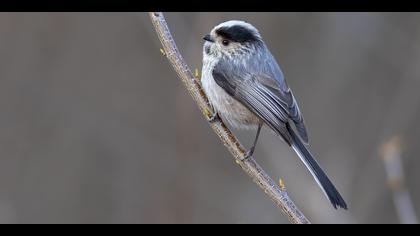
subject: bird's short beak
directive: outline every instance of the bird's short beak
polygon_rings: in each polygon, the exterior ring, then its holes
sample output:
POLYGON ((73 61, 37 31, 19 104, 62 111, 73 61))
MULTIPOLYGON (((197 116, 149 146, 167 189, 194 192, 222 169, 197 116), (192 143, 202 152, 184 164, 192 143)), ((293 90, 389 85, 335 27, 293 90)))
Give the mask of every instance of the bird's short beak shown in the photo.
POLYGON ((204 36, 203 39, 204 40, 210 42, 214 42, 214 41, 210 35, 208 34, 204 36))

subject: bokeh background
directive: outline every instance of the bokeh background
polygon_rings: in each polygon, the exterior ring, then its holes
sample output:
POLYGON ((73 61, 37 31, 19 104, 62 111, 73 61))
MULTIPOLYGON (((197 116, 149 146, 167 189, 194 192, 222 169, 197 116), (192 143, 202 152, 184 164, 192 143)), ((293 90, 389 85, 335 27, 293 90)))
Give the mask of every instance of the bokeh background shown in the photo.
MULTIPOLYGON (((160 50, 160 44, 146 13, 0 13, 0 223, 289 223, 267 197, 239 168, 208 125, 160 50)), ((420 211, 419 160, 420 118, 420 14, 412 13, 167 13, 166 17, 179 48, 192 69, 201 69, 202 36, 215 25, 225 20, 238 19, 249 21, 259 29, 270 49, 279 62, 304 114, 309 132, 311 149, 348 203, 349 211, 337 211, 332 208, 304 166, 290 149, 268 131, 264 130, 255 154, 259 162, 274 179, 283 178, 290 196, 313 223, 399 223, 380 150, 381 145, 396 134, 402 138, 402 159, 407 188, 412 198, 415 212, 420 211)), ((237 131, 243 144, 250 145, 254 134, 237 131)))

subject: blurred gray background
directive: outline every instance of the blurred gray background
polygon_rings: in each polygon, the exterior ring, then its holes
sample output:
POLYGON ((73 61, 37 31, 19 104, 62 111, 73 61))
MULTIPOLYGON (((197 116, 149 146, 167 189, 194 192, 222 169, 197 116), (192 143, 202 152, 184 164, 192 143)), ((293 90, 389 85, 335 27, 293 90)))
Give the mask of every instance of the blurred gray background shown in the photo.
MULTIPOLYGON (((0 13, 0 223, 289 223, 286 219, 234 162, 227 150, 211 130, 164 56, 158 51, 161 47, 146 13, 0 13)), ((167 13, 166 17, 179 48, 192 69, 201 69, 202 36, 215 25, 225 20, 240 19, 248 21, 257 27, 282 68, 288 82, 298 100, 306 120, 312 151, 349 204, 349 211, 334 211, 304 166, 290 149, 265 129, 255 154, 259 162, 274 179, 283 178, 290 195, 313 223, 399 223, 386 178, 385 168, 379 154, 380 145, 394 135, 401 135, 403 142, 403 166, 416 211, 420 211, 419 158, 420 127, 416 124, 420 117, 420 14, 409 13, 167 13)), ((250 145, 254 134, 236 131, 245 145, 250 145)))

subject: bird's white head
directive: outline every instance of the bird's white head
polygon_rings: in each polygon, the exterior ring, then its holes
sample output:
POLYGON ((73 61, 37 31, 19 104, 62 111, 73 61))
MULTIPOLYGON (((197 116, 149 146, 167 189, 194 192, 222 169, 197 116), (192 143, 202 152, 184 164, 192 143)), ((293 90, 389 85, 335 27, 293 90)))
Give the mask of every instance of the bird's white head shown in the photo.
POLYGON ((262 44, 262 40, 261 36, 259 32, 255 27, 248 23, 244 21, 235 20, 231 20, 222 23, 216 26, 211 30, 210 34, 208 34, 202 38, 206 41, 203 50, 204 54, 209 56, 218 57, 224 55, 229 57, 236 54, 240 54, 245 53, 249 51, 254 47, 262 44))

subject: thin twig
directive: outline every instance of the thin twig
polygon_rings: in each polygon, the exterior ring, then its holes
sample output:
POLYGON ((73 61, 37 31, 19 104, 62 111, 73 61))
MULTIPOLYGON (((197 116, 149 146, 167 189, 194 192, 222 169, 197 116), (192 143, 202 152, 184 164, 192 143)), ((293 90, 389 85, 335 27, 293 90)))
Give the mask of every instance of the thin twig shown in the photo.
POLYGON ((381 152, 383 161, 384 161, 386 173, 387 173, 388 184, 393 194, 393 198, 396 211, 399 219, 402 224, 417 224, 418 222, 417 218, 411 198, 410 194, 406 187, 404 171, 402 163, 401 146, 401 139, 399 136, 395 136, 381 146, 381 152))
MULTIPOLYGON (((296 206, 288 195, 284 185, 281 189, 257 163, 252 157, 245 161, 241 161, 245 154, 245 150, 238 140, 222 121, 218 121, 210 124, 211 127, 233 156, 236 162, 253 180, 282 211, 292 223, 303 224, 311 223, 296 206)), ((195 78, 179 51, 171 34, 162 12, 151 12, 149 14, 159 38, 163 46, 163 53, 169 60, 176 72, 199 107, 205 118, 209 119, 212 113, 212 109, 198 79, 195 78)))

